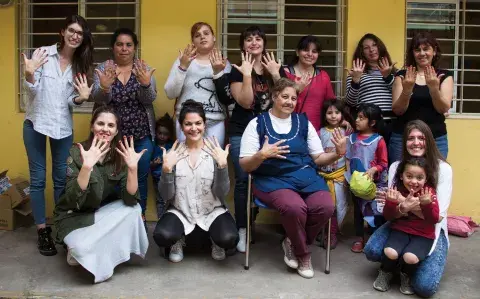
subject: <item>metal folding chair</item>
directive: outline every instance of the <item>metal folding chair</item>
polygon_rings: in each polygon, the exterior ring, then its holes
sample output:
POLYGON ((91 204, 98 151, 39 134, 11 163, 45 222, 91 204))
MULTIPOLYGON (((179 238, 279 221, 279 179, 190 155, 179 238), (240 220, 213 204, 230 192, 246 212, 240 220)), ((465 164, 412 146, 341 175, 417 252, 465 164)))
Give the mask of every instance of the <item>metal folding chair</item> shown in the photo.
MULTIPOLYGON (((245 262, 244 269, 249 271, 250 244, 255 242, 253 242, 252 234, 254 234, 255 228, 254 220, 252 220, 252 214, 255 207, 267 209, 271 209, 258 199, 253 196, 252 183, 252 177, 250 173, 248 176, 247 215, 247 238, 246 243, 245 262)), ((327 237, 326 256, 326 260, 324 273, 329 275, 330 271, 330 258, 331 242, 330 238, 331 228, 331 218, 328 221, 327 237)), ((322 240, 324 240, 325 229, 323 227, 322 232, 322 240)))

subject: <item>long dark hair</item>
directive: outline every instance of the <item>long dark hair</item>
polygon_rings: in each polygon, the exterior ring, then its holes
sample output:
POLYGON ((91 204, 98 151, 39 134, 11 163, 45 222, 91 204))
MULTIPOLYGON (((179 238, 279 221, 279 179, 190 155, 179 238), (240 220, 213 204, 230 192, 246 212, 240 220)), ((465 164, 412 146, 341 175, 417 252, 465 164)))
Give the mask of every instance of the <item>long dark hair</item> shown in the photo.
POLYGON ((325 100, 323 103, 321 115, 321 127, 325 127, 329 125, 326 119, 326 115, 329 108, 329 107, 333 106, 334 107, 342 114, 342 118, 340 122, 341 124, 346 118, 346 114, 344 102, 340 100, 332 99, 334 100, 330 99, 329 100, 325 100))
POLYGON ((414 120, 407 123, 404 130, 402 141, 402 160, 406 160, 412 157, 408 152, 407 147, 407 142, 410 134, 412 130, 416 129, 421 132, 424 136, 425 140, 425 153, 424 157, 426 160, 428 171, 431 175, 432 180, 433 184, 432 187, 436 188, 438 181, 439 161, 446 161, 438 149, 436 145, 435 140, 431 131, 428 125, 424 122, 420 120, 414 120))
MULTIPOLYGON (((308 50, 309 46, 313 44, 319 54, 322 50, 321 45, 317 38, 315 36, 311 35, 307 35, 300 38, 296 48, 297 51, 308 50)), ((295 54, 291 62, 292 66, 296 65, 299 61, 299 56, 295 54)))
MULTIPOLYGON (((371 69, 367 59, 364 55, 363 50, 363 44, 365 40, 369 39, 373 41, 376 45, 378 50, 379 58, 385 57, 387 58, 390 65, 392 64, 392 60, 390 55, 385 45, 381 39, 375 35, 371 33, 367 33, 360 39, 353 55, 353 60, 360 59, 365 63, 366 67, 364 71, 365 72, 371 69)), ((396 72, 396 68, 392 68, 392 72, 396 72)))
MULTIPOLYGON (((122 133, 121 123, 120 119, 118 115, 115 111, 113 107, 105 105, 99 105, 94 111, 91 120, 90 124, 90 128, 92 128, 95 122, 99 116, 103 113, 109 113, 114 115, 116 120, 118 133, 113 139, 110 144, 110 149, 109 153, 105 157, 106 160, 107 158, 110 162, 115 164, 115 173, 118 174, 121 170, 123 166, 123 159, 121 156, 115 149, 119 141, 122 140, 122 133)), ((90 132, 88 139, 81 143, 85 150, 90 149, 94 137, 94 133, 90 132)))
POLYGON ((419 48, 423 44, 431 46, 436 53, 432 59, 432 66, 436 68, 438 67, 442 54, 439 43, 433 35, 428 32, 424 31, 418 33, 414 36, 410 42, 406 55, 406 66, 416 66, 415 56, 414 55, 414 51, 419 48))
POLYGON ((77 23, 82 28, 83 32, 83 37, 81 45, 75 50, 73 55, 72 62, 72 68, 74 76, 78 73, 82 73, 87 74, 89 71, 93 63, 93 37, 87 22, 82 16, 77 15, 73 15, 65 18, 65 25, 61 31, 60 34, 61 39, 60 44, 60 51, 65 45, 65 37, 61 34, 62 32, 66 33, 67 28, 72 24, 77 23))
POLYGON ((409 191, 404 185, 402 180, 402 176, 405 170, 408 165, 413 166, 418 166, 425 170, 426 176, 426 180, 425 185, 434 188, 436 188, 437 183, 434 179, 434 174, 433 169, 429 168, 427 161, 424 157, 411 157, 407 159, 400 162, 396 171, 393 182, 399 191, 403 193, 409 193, 409 191))

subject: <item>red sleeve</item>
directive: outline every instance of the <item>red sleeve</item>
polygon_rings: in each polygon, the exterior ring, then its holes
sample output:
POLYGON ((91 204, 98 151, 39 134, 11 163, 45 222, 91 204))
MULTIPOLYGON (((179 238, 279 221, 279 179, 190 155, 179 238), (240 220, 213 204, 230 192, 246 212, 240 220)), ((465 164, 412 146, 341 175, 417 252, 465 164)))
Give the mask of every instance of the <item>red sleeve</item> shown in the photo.
POLYGON ((322 81, 324 82, 326 90, 325 97, 325 99, 331 99, 329 100, 336 99, 332 86, 331 81, 328 75, 329 74, 324 71, 322 71, 322 81))
POLYGON ((382 137, 378 144, 375 154, 374 161, 372 161, 372 167, 376 167, 378 172, 379 173, 388 168, 388 160, 387 147, 385 142, 383 138, 382 137))
POLYGON ((426 205, 420 205, 425 221, 430 222, 428 223, 434 224, 438 223, 439 219, 439 208, 436 193, 434 189, 430 187, 430 191, 432 194, 432 202, 426 205))
POLYGON ((383 211, 383 215, 387 221, 390 221, 396 219, 397 211, 397 207, 398 203, 390 201, 386 201, 385 204, 383 211))

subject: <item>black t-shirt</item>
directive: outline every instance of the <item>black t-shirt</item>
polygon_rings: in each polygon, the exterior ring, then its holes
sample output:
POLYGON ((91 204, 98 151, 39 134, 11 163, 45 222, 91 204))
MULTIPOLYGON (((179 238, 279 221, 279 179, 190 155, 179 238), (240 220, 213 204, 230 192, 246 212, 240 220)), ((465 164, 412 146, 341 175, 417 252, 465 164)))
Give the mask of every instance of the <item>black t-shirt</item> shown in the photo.
MULTIPOLYGON (((245 129, 251 120, 261 113, 267 111, 271 107, 272 103, 269 87, 266 76, 252 73, 253 90, 255 94, 253 102, 249 110, 244 108, 236 102, 229 121, 228 130, 229 136, 242 136, 245 129)), ((230 83, 237 82, 243 82, 243 74, 235 68, 232 68, 229 79, 230 79, 230 83)), ((282 66, 280 70, 280 77, 287 77, 282 66)))
MULTIPOLYGON (((404 128, 409 121, 418 119, 424 121, 430 128, 435 138, 448 134, 447 133, 444 115, 436 110, 433 104, 433 101, 427 85, 420 85, 414 84, 413 93, 410 99, 408 108, 403 115, 397 117, 393 124, 393 132, 400 134, 403 134, 404 128)), ((436 69, 437 75, 444 74, 444 76, 440 78, 440 84, 448 77, 454 75, 451 71, 440 69, 436 69)), ((396 76, 405 76, 407 70, 401 70, 397 72, 396 76)))

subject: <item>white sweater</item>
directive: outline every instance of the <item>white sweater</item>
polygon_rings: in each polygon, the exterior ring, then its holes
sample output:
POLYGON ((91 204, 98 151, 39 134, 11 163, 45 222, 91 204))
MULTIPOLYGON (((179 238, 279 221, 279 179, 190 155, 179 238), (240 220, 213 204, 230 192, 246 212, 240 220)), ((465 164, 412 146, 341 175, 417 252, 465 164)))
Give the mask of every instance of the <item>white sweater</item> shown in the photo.
MULTIPOLYGON (((176 116, 178 117, 182 104, 188 99, 192 99, 203 104, 206 115, 207 121, 223 121, 226 117, 226 107, 219 103, 213 81, 213 70, 210 64, 199 64, 197 60, 193 60, 188 68, 185 72, 179 69, 180 62, 178 58, 174 63, 172 67, 164 87, 166 94, 169 99, 177 99, 175 110, 176 116)), ((223 72, 229 73, 232 70, 229 62, 223 72)))

